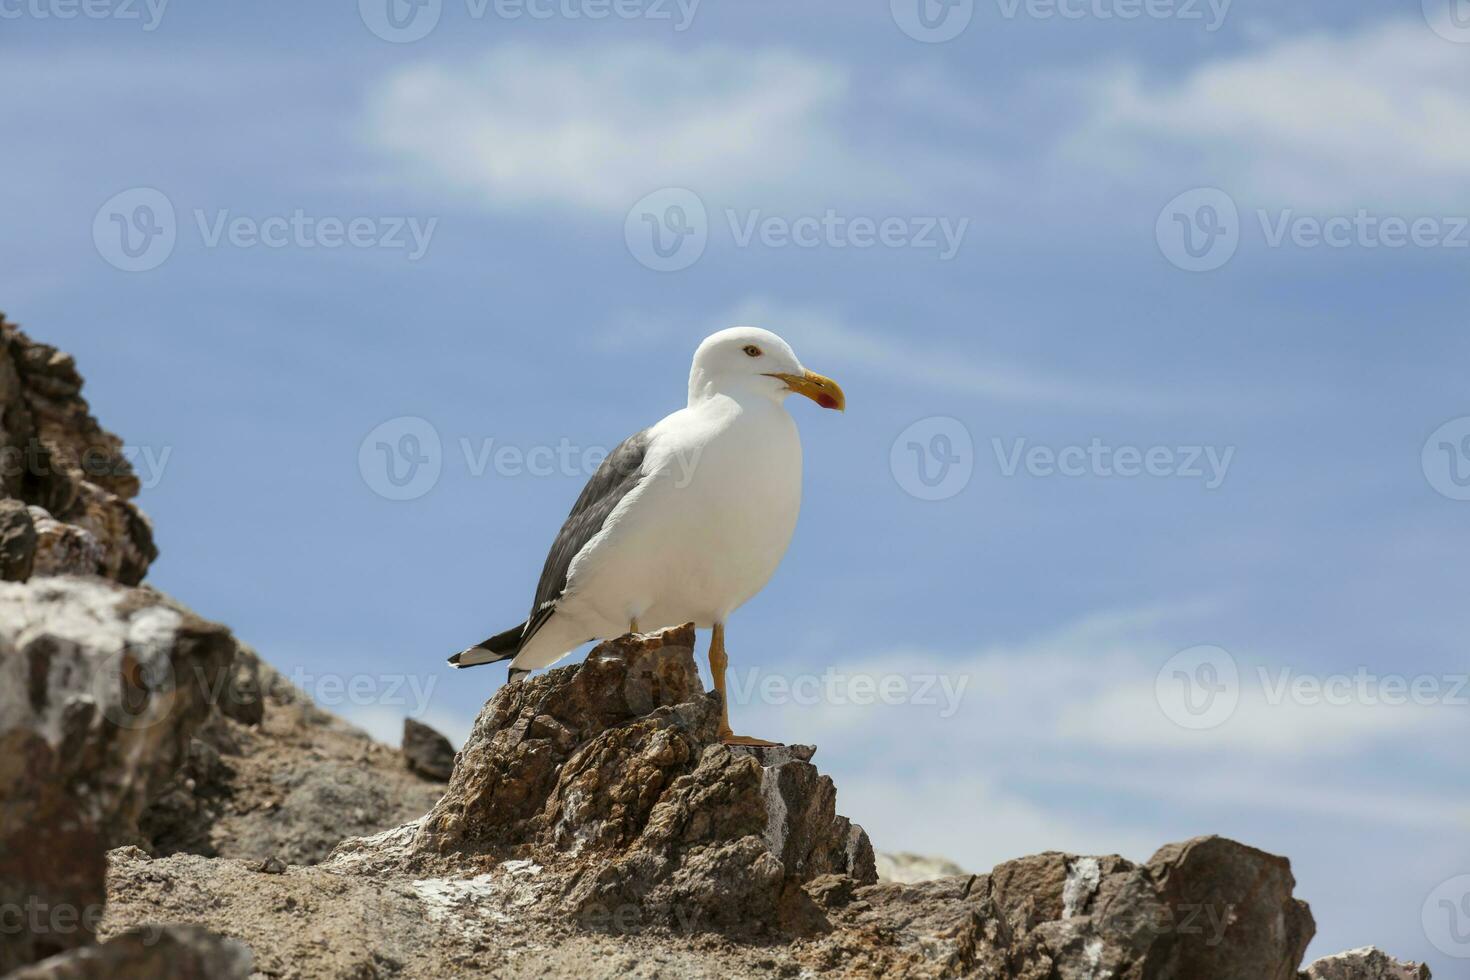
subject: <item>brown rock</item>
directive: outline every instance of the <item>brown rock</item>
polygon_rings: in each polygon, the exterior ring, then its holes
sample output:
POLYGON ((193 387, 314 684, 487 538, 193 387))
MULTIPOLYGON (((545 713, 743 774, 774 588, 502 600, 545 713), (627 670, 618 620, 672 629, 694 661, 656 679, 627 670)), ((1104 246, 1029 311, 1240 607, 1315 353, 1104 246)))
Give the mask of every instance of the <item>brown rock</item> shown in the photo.
POLYGON ((411 718, 405 717, 402 739, 402 750, 405 763, 409 770, 430 779, 441 782, 447 781, 452 775, 455 758, 454 748, 447 738, 431 727, 411 718))
POLYGON ((1302 980, 1432 980, 1429 967, 1420 963, 1398 961, 1373 946, 1359 949, 1322 958, 1316 961, 1301 974, 1302 980))
POLYGON ((38 527, 37 574, 97 573, 127 585, 139 584, 157 553, 149 521, 131 501, 140 487, 120 438, 100 427, 80 393, 83 383, 70 356, 31 339, 0 315, 0 494, 35 506, 60 527, 38 527))
POLYGON ((810 746, 759 750, 726 747, 718 739, 719 701, 704 692, 693 660, 694 629, 689 625, 653 634, 624 637, 598 645, 585 662, 502 688, 481 713, 459 757, 445 797, 413 831, 342 845, 331 866, 353 868, 492 866, 511 858, 535 860, 549 883, 543 900, 584 922, 615 919, 677 929, 704 928, 755 932, 807 928, 812 918, 802 884, 825 874, 847 875, 864 884, 875 880, 872 849, 863 831, 835 813, 835 787, 810 764, 810 746))
POLYGON ((967 973, 1024 980, 1159 980, 1163 978, 1227 980, 1294 978, 1314 926, 1306 906, 1292 898, 1289 865, 1283 859, 1213 836, 1167 847, 1142 867, 1115 856, 1095 858, 1049 853, 1005 863, 988 875, 947 878, 906 886, 884 884, 858 890, 852 902, 831 913, 833 933, 817 943, 810 960, 815 968, 860 964, 859 973, 938 977, 967 973))
POLYGON ((25 504, 17 499, 0 499, 0 581, 24 581, 30 578, 34 565, 37 546, 37 536, 34 522, 25 504))
POLYGON ((423 815, 442 795, 444 784, 406 772, 402 754, 320 707, 242 644, 210 719, 197 731, 184 764, 146 810, 140 827, 149 846, 158 854, 188 853, 255 860, 276 856, 292 865, 315 865, 346 837, 374 834, 423 815))
POLYGON ((90 942, 103 901, 103 848, 138 839, 138 820, 147 802, 170 778, 186 754, 191 734, 209 714, 210 700, 235 652, 228 630, 180 611, 151 589, 126 589, 104 580, 57 578, 0 585, 0 907, 26 909, 36 925, 24 931, 0 933, 0 970, 90 942))

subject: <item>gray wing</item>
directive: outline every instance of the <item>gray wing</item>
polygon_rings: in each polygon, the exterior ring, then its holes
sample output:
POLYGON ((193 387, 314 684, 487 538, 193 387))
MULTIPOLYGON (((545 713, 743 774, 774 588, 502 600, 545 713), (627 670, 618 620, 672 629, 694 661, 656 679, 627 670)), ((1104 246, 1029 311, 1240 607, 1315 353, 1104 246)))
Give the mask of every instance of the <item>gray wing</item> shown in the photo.
POLYGON ((520 643, 524 645, 555 610, 556 603, 565 590, 570 566, 574 558, 602 528, 608 516, 617 505, 642 479, 642 466, 650 441, 649 430, 645 429, 626 439, 609 454, 586 484, 556 538, 546 559, 537 587, 534 603, 520 643))

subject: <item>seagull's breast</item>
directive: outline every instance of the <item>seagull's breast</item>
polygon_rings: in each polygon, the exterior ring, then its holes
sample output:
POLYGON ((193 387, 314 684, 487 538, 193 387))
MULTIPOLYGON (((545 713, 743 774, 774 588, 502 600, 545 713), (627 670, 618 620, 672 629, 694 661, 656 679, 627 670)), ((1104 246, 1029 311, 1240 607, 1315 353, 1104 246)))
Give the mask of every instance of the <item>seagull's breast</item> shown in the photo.
POLYGON ((802 472, 801 446, 795 422, 781 405, 767 402, 746 406, 727 399, 715 399, 671 415, 652 430, 646 468, 648 476, 616 518, 598 557, 579 571, 577 590, 611 620, 638 617, 645 628, 692 621, 703 627, 722 620, 769 581, 790 543, 800 507, 802 472))

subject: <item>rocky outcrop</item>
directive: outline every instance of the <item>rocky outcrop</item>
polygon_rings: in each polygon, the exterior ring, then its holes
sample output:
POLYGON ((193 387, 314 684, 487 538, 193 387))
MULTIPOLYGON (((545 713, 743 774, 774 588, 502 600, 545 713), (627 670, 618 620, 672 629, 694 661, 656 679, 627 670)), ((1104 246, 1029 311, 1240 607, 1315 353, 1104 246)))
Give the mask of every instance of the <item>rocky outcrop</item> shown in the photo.
POLYGON ((9 968, 90 941, 104 898, 104 848, 138 839, 138 822, 149 800, 168 782, 185 757, 192 733, 202 722, 234 656, 234 643, 227 629, 184 612, 153 590, 125 588, 101 579, 54 578, 0 585, 0 906, 27 910, 29 929, 0 936, 0 967, 9 968))
POLYGON ((481 713, 457 760, 447 791, 430 813, 410 830, 371 841, 348 841, 328 867, 485 872, 513 859, 531 862, 541 869, 541 900, 583 922, 609 909, 634 910, 641 926, 698 927, 753 933, 805 928, 810 903, 800 886, 822 875, 846 875, 861 885, 876 880, 873 852, 865 833, 835 812, 835 787, 809 762, 813 750, 797 747, 766 750, 726 747, 718 738, 719 702, 704 692, 693 658, 694 629, 689 625, 655 634, 631 635, 601 644, 582 662, 502 689, 481 713))
POLYGON ((412 718, 405 717, 401 745, 405 763, 409 770, 426 778, 440 782, 448 781, 452 773, 455 757, 454 747, 447 738, 432 728, 412 718))
POLYGON ((1301 975, 1302 980, 1431 980, 1431 973, 1428 967, 1421 964, 1396 960, 1377 948, 1366 947, 1360 949, 1326 957, 1316 961, 1301 975))
POLYGON ((440 798, 445 784, 406 772, 403 754, 314 704, 309 697, 245 647, 240 647, 216 711, 198 731, 183 766, 142 816, 145 845, 156 855, 183 853, 262 860, 272 857, 295 866, 321 862, 344 837, 373 834, 422 815, 440 798))
POLYGON ((1145 865, 1135 865, 1117 856, 1093 857, 1048 853, 1002 864, 987 875, 946 878, 914 885, 883 884, 832 900, 833 934, 819 943, 813 954, 819 968, 853 970, 865 975, 950 976, 969 974, 1025 980, 1146 980, 1209 978, 1213 980, 1293 980, 1315 928, 1308 906, 1292 897, 1293 882, 1288 861, 1222 838, 1209 837, 1164 847, 1145 865))
MULTIPOLYGON (((25 503, 35 528, 35 544, 30 560, 35 574, 97 574, 130 586, 140 583, 157 552, 148 520, 130 500, 139 492, 139 482, 122 441, 98 425, 81 393, 83 383, 71 356, 29 338, 0 314, 0 495, 25 503)), ((2 563, 15 569, 8 545, 2 563)))

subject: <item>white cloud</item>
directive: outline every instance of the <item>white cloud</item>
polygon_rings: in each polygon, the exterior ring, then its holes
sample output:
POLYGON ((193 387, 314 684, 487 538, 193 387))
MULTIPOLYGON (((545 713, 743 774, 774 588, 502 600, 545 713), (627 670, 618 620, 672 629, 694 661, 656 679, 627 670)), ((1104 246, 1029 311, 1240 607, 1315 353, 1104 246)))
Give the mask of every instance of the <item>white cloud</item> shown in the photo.
POLYGON ((1081 854, 1120 854, 1134 861, 1146 860, 1165 842, 1144 827, 1105 822, 1085 810, 1042 804, 1000 786, 985 776, 984 767, 959 761, 954 770, 941 777, 932 775, 913 780, 885 778, 883 772, 856 767, 833 776, 839 788, 839 811, 856 817, 880 851, 907 850, 949 858, 973 873, 985 873, 1004 861, 1047 851, 1081 854))
MULTIPOLYGON (((971 791, 1024 805, 1013 784, 1042 778, 1085 785, 1089 771, 1114 794, 1180 797, 1181 790, 1197 783, 1195 797, 1271 811, 1340 811, 1383 822, 1420 821, 1447 808, 1424 805, 1417 814, 1397 814, 1402 789, 1390 779, 1365 787, 1358 777, 1359 759, 1377 752, 1416 759, 1423 767, 1437 768, 1424 747, 1462 744, 1466 731, 1463 711, 1454 704, 1376 704, 1355 695, 1341 703, 1313 704, 1277 695, 1278 670, 1263 680, 1256 664, 1239 651, 1239 708, 1215 728, 1195 732, 1176 725, 1155 695, 1158 672, 1221 612, 1214 602, 1198 601, 1097 615, 1022 643, 994 645, 965 656, 943 656, 907 648, 831 666, 785 662, 756 672, 784 679, 773 689, 747 667, 732 672, 732 709, 756 734, 774 732, 830 746, 860 777, 914 787, 954 782, 977 783, 971 791), (892 698, 879 695, 890 682, 892 698)), ((1073 819, 1066 806, 1053 804, 1055 820, 1073 819)), ((1443 688, 1445 695, 1470 696, 1452 684, 1443 688)), ((1302 668, 1292 676, 1335 673, 1302 668)), ((1455 814, 1468 812, 1470 801, 1460 799, 1455 814)))
POLYGON ((1470 103, 1470 62, 1463 47, 1447 43, 1418 18, 1374 22, 1349 35, 1316 34, 1270 41, 1251 51, 1204 61, 1179 80, 1150 75, 1133 66, 1083 79, 1079 94, 1092 102, 1090 117, 1064 141, 1064 159, 1143 180, 1194 174, 1200 183, 1213 180, 1251 205, 1326 209, 1446 207, 1470 201, 1470 103))
POLYGON ((621 213, 648 192, 664 186, 686 186, 702 195, 745 195, 749 205, 774 205, 786 195, 876 185, 871 169, 840 134, 837 117, 849 87, 847 72, 837 66, 788 52, 708 46, 683 51, 641 42, 579 48, 506 42, 470 65, 424 64, 398 70, 372 95, 372 140, 402 158, 421 179, 472 193, 494 208, 558 205, 621 213))

